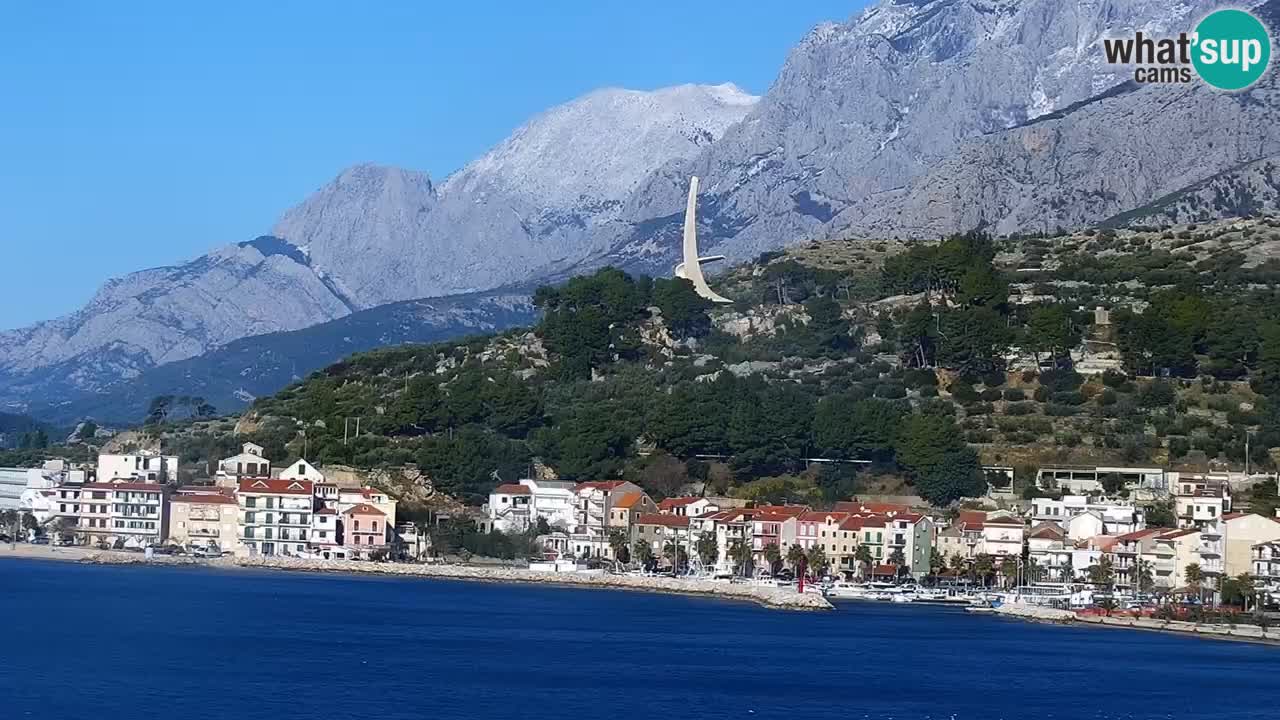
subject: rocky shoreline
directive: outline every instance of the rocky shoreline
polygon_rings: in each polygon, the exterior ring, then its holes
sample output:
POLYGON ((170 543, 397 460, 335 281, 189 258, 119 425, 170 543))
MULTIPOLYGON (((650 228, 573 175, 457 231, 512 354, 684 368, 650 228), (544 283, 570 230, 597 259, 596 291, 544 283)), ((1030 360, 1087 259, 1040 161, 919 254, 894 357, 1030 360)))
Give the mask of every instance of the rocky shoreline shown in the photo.
POLYGON ((820 595, 755 585, 644 576, 542 572, 516 568, 454 565, 428 565, 340 561, 305 560, 279 557, 229 558, 203 560, 186 557, 158 556, 148 559, 138 554, 98 551, 75 557, 66 555, 47 559, 77 560, 84 563, 126 565, 160 565, 283 570, 287 571, 371 575, 500 583, 527 583, 574 587, 623 590, 710 597, 753 602, 769 608, 812 611, 833 609, 831 603, 820 595))
POLYGON ((1112 617, 1097 615, 1080 615, 1071 611, 1027 605, 1004 604, 997 608, 969 608, 970 612, 991 614, 1035 622, 1059 624, 1075 624, 1161 632, 1217 639, 1280 645, 1280 629, 1266 629, 1251 625, 1213 625, 1188 622, 1159 620, 1154 618, 1112 617))

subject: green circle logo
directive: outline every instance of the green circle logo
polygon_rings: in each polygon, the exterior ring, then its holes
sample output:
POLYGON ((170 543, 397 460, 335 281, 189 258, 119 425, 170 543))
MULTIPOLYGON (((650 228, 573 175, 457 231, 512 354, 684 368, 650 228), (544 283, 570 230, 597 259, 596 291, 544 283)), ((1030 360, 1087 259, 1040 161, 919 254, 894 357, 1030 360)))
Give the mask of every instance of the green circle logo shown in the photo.
POLYGON ((1199 76, 1213 87, 1224 90, 1242 90, 1254 84, 1268 67, 1271 51, 1271 41, 1267 29, 1259 19, 1246 11, 1234 9, 1223 9, 1209 14, 1196 27, 1193 42, 1192 62, 1199 76))

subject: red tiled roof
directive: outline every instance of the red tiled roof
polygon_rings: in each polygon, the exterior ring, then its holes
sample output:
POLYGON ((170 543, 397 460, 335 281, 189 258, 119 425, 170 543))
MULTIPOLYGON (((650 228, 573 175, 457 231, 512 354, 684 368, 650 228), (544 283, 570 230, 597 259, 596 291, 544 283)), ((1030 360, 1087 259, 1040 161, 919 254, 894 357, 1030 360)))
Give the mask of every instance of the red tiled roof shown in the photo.
POLYGON ((315 511, 314 514, 319 515, 335 515, 338 513, 332 508, 325 507, 315 511))
POLYGON ((668 514, 656 513, 644 513, 636 517, 635 524, 640 525, 655 525, 669 527, 689 527, 690 519, 686 516, 677 516, 668 514))
POLYGON ((753 509, 759 512, 767 513, 789 517, 797 517, 810 510, 809 506, 799 505, 763 505, 753 509))
POLYGON ((890 564, 882 564, 880 565, 875 565, 872 570, 872 575, 878 575, 882 576, 887 575, 896 575, 897 571, 897 566, 890 564))
POLYGON ((829 518, 834 521, 839 522, 849 517, 849 512, 829 511, 808 511, 800 515, 797 519, 803 522, 812 522, 825 523, 829 518))
POLYGON ((679 507, 684 507, 704 499, 700 497, 678 497, 674 498, 663 499, 659 505, 659 510, 670 510, 679 507))
POLYGON ((511 483, 498 485, 493 491, 494 494, 519 495, 530 495, 531 491, 527 486, 519 484, 512 484, 511 483))
POLYGON ((886 526, 886 518, 877 516, 875 517, 870 517, 862 518, 862 526, 865 528, 882 528, 886 526))
POLYGON ((343 512, 344 515, 371 515, 384 516, 384 513, 380 510, 368 504, 360 503, 362 504, 355 505, 343 512))
POLYGON ((841 530, 855 531, 860 530, 864 527, 865 517, 849 517, 840 523, 839 528, 841 530))
POLYGON ((241 479, 238 483, 238 489, 239 493, 254 494, 303 495, 311 495, 313 490, 313 481, 293 479, 259 479, 241 479))
POLYGON ((630 492, 623 495, 613 506, 613 507, 621 509, 628 509, 633 507, 640 502, 643 496, 643 493, 637 492, 630 492))
POLYGON ((1029 536, 1029 538, 1042 539, 1061 539, 1065 537, 1065 533, 1055 525, 1046 523, 1034 529, 1029 536))

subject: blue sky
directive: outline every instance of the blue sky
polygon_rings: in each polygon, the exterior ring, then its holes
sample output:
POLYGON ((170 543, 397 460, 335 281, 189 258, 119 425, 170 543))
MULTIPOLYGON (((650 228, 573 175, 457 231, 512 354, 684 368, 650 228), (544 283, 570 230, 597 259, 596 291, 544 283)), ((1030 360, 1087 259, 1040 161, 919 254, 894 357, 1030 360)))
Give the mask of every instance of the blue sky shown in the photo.
POLYGON ((770 86, 790 47, 819 21, 848 19, 864 2, 817 0, 805 3, 651 0, 647 2, 323 2, 116 3, 19 0, 0 7, 0 264, 8 268, 0 294, 0 330, 74 311, 107 279, 135 270, 186 261, 218 245, 246 240, 268 231, 279 214, 354 162, 373 161, 426 170, 438 181, 543 109, 603 86, 648 89, 687 82, 732 82, 758 94, 770 86))

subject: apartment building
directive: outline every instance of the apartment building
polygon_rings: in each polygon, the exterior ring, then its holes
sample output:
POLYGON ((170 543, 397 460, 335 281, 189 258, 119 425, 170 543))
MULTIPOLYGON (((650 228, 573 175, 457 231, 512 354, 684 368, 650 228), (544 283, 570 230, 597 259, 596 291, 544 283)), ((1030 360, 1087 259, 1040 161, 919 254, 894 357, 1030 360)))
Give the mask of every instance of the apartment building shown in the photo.
POLYGON ((1008 557, 1021 557, 1025 536, 1026 527, 1021 517, 1005 511, 998 511, 987 514, 982 527, 982 552, 999 558, 1008 557))
POLYGON ((627 481, 597 481, 580 483, 573 489, 577 499, 577 509, 576 528, 572 535, 572 542, 575 555, 579 557, 607 557, 610 551, 609 536, 611 529, 609 520, 613 505, 629 493, 644 492, 639 486, 627 481))
POLYGON ((530 488, 522 484, 501 484, 490 491, 488 504, 486 507, 488 516, 497 530, 508 533, 523 533, 536 522, 533 512, 532 493, 530 488))
POLYGON ((313 512, 308 544, 309 551, 327 560, 335 550, 342 545, 342 540, 338 512, 334 507, 321 506, 313 512))
POLYGON ((115 548, 142 548, 160 544, 168 537, 168 486, 155 483, 129 482, 88 482, 80 488, 79 514, 76 532, 91 544, 115 548))
POLYGON ((1067 542, 1067 537, 1061 527, 1051 522, 1042 522, 1031 529, 1027 537, 1028 559, 1033 563, 1039 574, 1032 579, 1050 582, 1062 582, 1067 580, 1067 569, 1072 563, 1072 548, 1067 542))
POLYGON ((696 554, 690 517, 680 516, 655 512, 642 514, 636 517, 631 530, 632 548, 638 543, 646 543, 652 551, 654 558, 670 562, 666 552, 668 544, 673 543, 691 558, 696 554))
POLYGON ((1201 528, 1207 524, 1216 523, 1232 510, 1232 496, 1229 482, 1209 475, 1180 474, 1174 484, 1175 513, 1179 528, 1201 528))
POLYGON ((1159 536, 1168 532, 1167 528, 1146 528, 1117 536, 1110 554, 1117 589, 1136 591, 1140 589, 1140 571, 1145 568, 1155 581, 1154 565, 1157 559, 1155 552, 1156 541, 1159 536))
POLYGON ((1193 563, 1199 563, 1200 533, 1194 529, 1180 529, 1165 532, 1157 536, 1153 550, 1154 561, 1153 566, 1156 587, 1166 590, 1180 589, 1186 587, 1186 568, 1193 563))
POLYGON ((234 551, 238 544, 238 505, 233 491, 225 488, 181 488, 169 498, 169 540, 173 543, 187 547, 199 547, 220 551, 234 551))
POLYGON ((314 507, 313 483, 309 480, 295 479, 247 478, 239 480, 237 492, 239 512, 239 539, 244 552, 250 555, 298 555, 306 553, 311 530, 314 507))
POLYGON ((1280 539, 1256 544, 1251 548, 1252 572, 1257 587, 1273 601, 1280 600, 1280 539))
POLYGON ((516 483, 503 484, 493 491, 484 510, 494 527, 505 532, 520 532, 544 519, 550 527, 572 533, 576 531, 578 525, 579 499, 573 483, 525 478, 516 483))
POLYGON ((1036 482, 1038 487, 1045 490, 1060 490, 1069 495, 1098 495, 1104 493, 1103 480, 1112 477, 1118 477, 1128 489, 1166 490, 1170 484, 1168 474, 1163 468, 1153 467, 1088 466, 1045 466, 1038 470, 1036 482))

